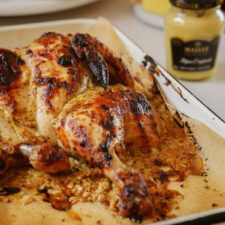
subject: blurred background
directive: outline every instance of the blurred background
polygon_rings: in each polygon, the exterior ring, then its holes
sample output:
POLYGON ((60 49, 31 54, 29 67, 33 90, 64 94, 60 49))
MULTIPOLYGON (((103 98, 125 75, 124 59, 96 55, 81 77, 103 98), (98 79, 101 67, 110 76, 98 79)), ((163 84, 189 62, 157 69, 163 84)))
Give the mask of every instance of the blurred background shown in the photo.
MULTIPOLYGON (((170 7, 169 0, 147 0, 152 3, 150 5, 145 3, 140 0, 138 1, 132 0, 78 0, 0 0, 0 26, 7 26, 12 25, 32 23, 79 18, 96 18, 101 16, 106 18, 119 28, 149 54, 161 65, 166 68, 166 49, 164 27, 164 15, 166 15, 170 7)), ((185 86, 192 92, 202 101, 220 116, 225 121, 225 46, 224 31, 220 41, 218 60, 218 68, 216 74, 209 79, 198 81, 187 81, 181 80, 181 83, 185 86)), ((5 47, 1 45, 1 36, 0 38, 0 47, 5 47)))

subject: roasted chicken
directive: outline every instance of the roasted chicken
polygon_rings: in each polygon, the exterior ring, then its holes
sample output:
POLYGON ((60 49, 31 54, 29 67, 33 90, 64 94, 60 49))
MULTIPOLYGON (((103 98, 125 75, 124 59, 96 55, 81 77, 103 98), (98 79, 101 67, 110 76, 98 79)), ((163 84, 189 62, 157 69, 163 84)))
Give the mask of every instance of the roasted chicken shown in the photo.
POLYGON ((71 169, 70 158, 79 156, 98 168, 119 187, 121 193, 119 207, 122 215, 135 219, 140 219, 151 214, 152 208, 151 198, 148 193, 145 182, 140 172, 125 166, 119 159, 119 155, 126 151, 126 144, 135 139, 137 147, 148 147, 150 152, 152 147, 157 147, 159 143, 159 137, 157 125, 148 102, 142 94, 132 89, 133 85, 133 80, 122 60, 114 56, 108 48, 94 38, 87 34, 80 34, 64 36, 56 33, 46 33, 27 47, 13 51, 0 49, 0 80, 1 134, 1 156, 0 167, 2 174, 11 166, 11 159, 14 154, 22 153, 34 167, 51 173, 55 173, 71 169), (124 85, 110 86, 118 83, 124 85))
POLYGON ((11 167, 29 163, 35 168, 50 173, 56 173, 73 169, 73 158, 79 157, 96 167, 117 186, 120 192, 118 207, 122 216, 138 221, 153 214, 152 198, 148 192, 147 185, 140 171, 128 167, 120 160, 120 156, 129 151, 131 146, 137 150, 145 149, 150 155, 153 149, 160 149, 162 128, 149 102, 143 94, 134 89, 134 80, 122 60, 118 58, 103 44, 88 34, 64 35, 49 32, 44 34, 28 46, 14 51, 0 49, 0 171, 2 175, 11 167))

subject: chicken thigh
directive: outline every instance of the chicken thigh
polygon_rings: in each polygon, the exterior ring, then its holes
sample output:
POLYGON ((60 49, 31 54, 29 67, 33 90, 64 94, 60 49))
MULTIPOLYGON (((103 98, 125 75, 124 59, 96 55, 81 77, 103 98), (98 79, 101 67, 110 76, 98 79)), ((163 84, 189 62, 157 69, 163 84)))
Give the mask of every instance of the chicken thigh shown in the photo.
POLYGON ((140 172, 125 166, 117 156, 127 150, 126 147, 129 143, 133 142, 133 148, 148 148, 151 155, 151 148, 159 146, 160 140, 156 122, 154 119, 151 108, 148 102, 142 94, 134 90, 127 90, 123 88, 115 87, 117 89, 99 90, 87 91, 70 101, 65 107, 59 116, 56 125, 56 130, 58 142, 60 146, 73 156, 80 156, 98 168, 119 187, 121 197, 120 208, 122 215, 130 218, 141 219, 145 215, 151 214, 151 198, 148 194, 147 190, 147 186, 140 172))

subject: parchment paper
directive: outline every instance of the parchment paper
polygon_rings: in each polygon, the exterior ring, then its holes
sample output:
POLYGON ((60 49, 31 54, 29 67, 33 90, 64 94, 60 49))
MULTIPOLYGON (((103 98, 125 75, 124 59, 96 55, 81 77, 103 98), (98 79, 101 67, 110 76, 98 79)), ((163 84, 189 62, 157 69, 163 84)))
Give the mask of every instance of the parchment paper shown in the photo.
MULTIPOLYGON (((207 177, 193 176, 189 176, 184 183, 171 183, 170 188, 178 190, 184 197, 178 200, 173 211, 177 216, 182 216, 214 209, 218 207, 225 207, 225 140, 203 124, 195 120, 185 117, 184 119, 188 121, 194 134, 202 148, 201 155, 204 161, 204 166, 207 173, 207 177)), ((0 202, 0 225, 7 225, 11 224, 16 225, 46 225, 46 221, 51 225, 65 224, 68 225, 72 224, 77 225, 104 225, 125 224, 123 225, 136 224, 126 219, 123 219, 115 213, 107 211, 104 206, 94 203, 81 203, 74 205, 72 209, 66 213, 54 209, 47 203, 40 201, 36 201, 26 206, 18 200, 12 203, 6 203, 0 202)), ((92 27, 71 24, 63 25, 56 25, 52 27, 47 26, 40 28, 35 26, 31 33, 30 29, 22 29, 5 31, 1 33, 0 47, 9 48, 21 47, 26 45, 34 39, 39 37, 43 32, 52 31, 63 33, 87 32, 95 36, 113 50, 115 54, 121 57, 128 66, 132 74, 140 78, 145 84, 144 92, 151 88, 153 80, 147 76, 147 71, 133 60, 128 54, 125 46, 113 29, 110 23, 101 17, 92 27)), ((147 224, 151 221, 145 221, 144 224, 147 224)))

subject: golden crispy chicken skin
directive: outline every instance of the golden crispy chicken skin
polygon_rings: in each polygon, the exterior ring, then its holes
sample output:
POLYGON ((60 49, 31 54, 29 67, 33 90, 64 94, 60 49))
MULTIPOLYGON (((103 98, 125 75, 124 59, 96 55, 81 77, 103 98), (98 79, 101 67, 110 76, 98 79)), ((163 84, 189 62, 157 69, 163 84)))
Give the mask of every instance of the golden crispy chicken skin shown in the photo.
POLYGON ((82 34, 78 33, 72 40, 72 47, 76 56, 78 58, 87 62, 88 66, 93 73, 95 77, 99 82, 105 90, 109 84, 121 83, 122 84, 129 87, 134 87, 134 82, 126 66, 122 61, 121 58, 116 57, 104 44, 100 42, 96 39, 88 34, 82 34))
POLYGON ((146 184, 140 172, 127 168, 120 160, 117 154, 121 154, 127 150, 126 146, 133 142, 133 148, 148 148, 150 155, 152 147, 158 147, 160 142, 157 126, 152 113, 151 107, 148 102, 142 94, 134 90, 120 90, 109 89, 105 91, 88 91, 77 98, 71 100, 59 116, 56 126, 57 137, 60 146, 74 156, 79 155, 98 168, 117 185, 120 190, 121 196, 121 201, 119 205, 122 215, 136 220, 140 220, 145 216, 151 214, 151 198, 148 193, 146 184))
MULTIPOLYGON (((26 47, 12 51, 0 49, 0 175, 4 174, 9 168, 28 163, 37 169, 50 173, 56 173, 73 169, 75 158, 79 158, 92 168, 94 167, 112 181, 119 192, 119 202, 115 204, 121 215, 135 221, 140 222, 144 218, 152 217, 155 212, 154 191, 151 198, 149 183, 144 172, 145 179, 141 173, 142 169, 125 159, 135 153, 145 154, 154 158, 161 150, 161 143, 166 140, 169 126, 173 128, 175 138, 177 129, 173 126, 178 127, 169 113, 157 88, 159 100, 155 100, 156 95, 152 89, 148 101, 142 93, 148 93, 149 89, 139 81, 138 77, 134 79, 121 59, 117 57, 103 44, 93 37, 87 34, 63 35, 50 32, 44 34, 26 47), (159 108, 155 101, 161 101, 159 108), (140 91, 134 90, 134 87, 140 91)), ((146 76, 142 81, 150 83, 154 81, 146 76)), ((187 141, 187 137, 182 128, 181 136, 187 141)), ((159 161, 157 165, 163 165, 159 161)))
MULTIPOLYGON (((17 49, 15 53, 5 50, 0 51, 1 65, 0 69, 1 101, 1 114, 7 107, 8 115, 3 118, 8 128, 13 130, 12 134, 18 138, 15 145, 14 151, 26 157, 34 168, 51 173, 55 173, 71 169, 69 155, 82 157, 92 165, 97 167, 118 186, 120 193, 120 201, 118 206, 122 215, 138 221, 152 213, 152 202, 147 190, 147 186, 140 172, 126 167, 118 157, 125 152, 130 145, 137 148, 147 148, 150 154, 152 147, 158 147, 160 142, 157 125, 152 113, 151 107, 143 95, 135 90, 127 89, 119 85, 107 90, 110 85, 119 83, 132 88, 134 83, 128 70, 121 60, 113 55, 109 49, 88 34, 76 34, 73 38, 50 32, 43 35, 25 48, 17 49), (32 133, 23 126, 33 129, 32 133), (55 118, 58 121, 54 127, 55 118), (36 137, 36 130, 40 136, 36 137), (22 101, 22 106, 18 107, 22 101)), ((1 148, 1 167, 4 172, 10 167, 11 157, 1 148)), ((3 134, 3 125, 1 129, 3 134)))
POLYGON ((35 128, 46 140, 53 144, 57 143, 53 124, 66 102, 80 93, 87 87, 96 86, 95 79, 106 89, 110 83, 109 77, 112 83, 121 82, 132 87, 133 81, 126 67, 120 59, 114 56, 112 52, 105 46, 87 34, 76 34, 72 42, 70 36, 66 36, 51 32, 44 34, 26 47, 12 52, 4 49, 0 50, 0 62, 1 60, 0 77, 1 92, 0 97, 0 106, 2 105, 2 111, 8 110, 8 114, 16 121, 22 125, 35 128))
POLYGON ((52 33, 46 33, 33 42, 25 49, 22 52, 23 57, 27 65, 31 69, 32 79, 32 84, 36 92, 36 117, 38 129, 41 135, 48 139, 52 144, 56 144, 55 132, 52 125, 55 119, 61 111, 66 102, 72 97, 81 92, 86 85, 85 81, 85 77, 87 73, 81 63, 76 60, 71 47, 69 38, 60 34, 52 33))
POLYGON ((6 117, 16 122, 20 125, 34 128, 47 140, 53 144, 57 143, 54 129, 52 125, 55 119, 61 111, 66 102, 71 98, 82 91, 86 86, 86 77, 89 71, 82 67, 82 64, 77 61, 72 49, 69 38, 60 34, 52 33, 46 33, 26 47, 12 52, 1 49, 0 54, 1 65, 0 72, 0 81, 1 89, 0 100, 1 112, 7 111, 6 117))
POLYGON ((111 82, 115 83, 121 79, 122 83, 132 86, 133 82, 128 70, 121 60, 113 55, 113 53, 105 46, 94 38, 86 34, 76 34, 73 39, 70 35, 66 36, 48 31, 25 48, 17 49, 13 52, 9 50, 0 49, 0 87, 1 91, 0 96, 0 112, 2 117, 2 121, 0 127, 2 141, 11 142, 13 146, 23 143, 29 143, 33 146, 39 144, 48 142, 54 145, 58 143, 53 125, 54 121, 66 103, 72 98, 76 96, 86 88, 91 88, 98 86, 95 80, 99 82, 105 89, 109 86, 109 77, 111 82), (6 134, 10 131, 10 135, 6 134), (38 131, 38 136, 35 135, 38 131))

